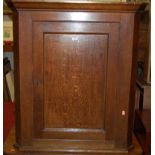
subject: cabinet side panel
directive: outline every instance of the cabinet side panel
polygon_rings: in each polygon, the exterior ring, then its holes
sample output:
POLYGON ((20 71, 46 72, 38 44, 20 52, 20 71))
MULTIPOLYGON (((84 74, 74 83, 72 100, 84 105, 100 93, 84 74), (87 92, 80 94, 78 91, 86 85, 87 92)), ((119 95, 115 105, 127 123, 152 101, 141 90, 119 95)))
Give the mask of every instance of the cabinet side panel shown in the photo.
POLYGON ((18 93, 20 94, 15 94, 19 97, 17 108, 18 111, 20 107, 20 123, 19 123, 21 131, 20 136, 21 136, 21 140, 19 145, 30 145, 32 136, 32 129, 31 131, 32 123, 32 98, 33 100, 32 94, 33 96, 32 87, 32 38, 31 27, 32 29, 31 20, 31 16, 29 12, 19 11, 19 48, 17 60, 16 60, 18 64, 18 72, 20 79, 15 79, 19 86, 16 93, 20 92, 18 93))
POLYGON ((18 12, 15 12, 13 16, 13 28, 14 34, 13 32, 14 36, 14 50, 13 48, 14 54, 14 71, 15 87, 15 118, 16 122, 15 120, 16 134, 16 141, 19 145, 21 137, 20 120, 20 87, 19 83, 20 79, 19 72, 19 45, 18 47, 19 43, 18 45, 19 39, 18 41, 19 35, 19 24, 18 20, 19 20, 18 12))
MULTIPOLYGON (((118 54, 118 69, 119 73, 117 78, 118 82, 118 89, 117 93, 118 97, 117 107, 116 112, 117 110, 117 114, 116 116, 118 120, 117 122, 116 137, 116 145, 119 147, 127 147, 128 143, 128 130, 129 126, 128 125, 128 121, 129 117, 132 117, 129 110, 130 106, 130 104, 134 104, 132 103, 130 103, 130 85, 132 81, 131 82, 132 68, 132 58, 134 53, 133 52, 133 40, 134 20, 134 13, 125 13, 127 14, 122 14, 121 20, 120 31, 120 50, 118 54)), ((134 110, 132 106, 132 111, 134 110)))
POLYGON ((131 77, 130 92, 129 110, 129 113, 130 117, 128 119, 128 145, 130 145, 132 141, 133 124, 134 118, 135 101, 136 87, 136 75, 137 67, 138 51, 138 46, 139 30, 139 25, 140 17, 140 13, 138 13, 132 18, 134 18, 134 22, 133 25, 134 23, 133 39, 133 49, 132 53, 133 51, 132 60, 132 73, 131 77))

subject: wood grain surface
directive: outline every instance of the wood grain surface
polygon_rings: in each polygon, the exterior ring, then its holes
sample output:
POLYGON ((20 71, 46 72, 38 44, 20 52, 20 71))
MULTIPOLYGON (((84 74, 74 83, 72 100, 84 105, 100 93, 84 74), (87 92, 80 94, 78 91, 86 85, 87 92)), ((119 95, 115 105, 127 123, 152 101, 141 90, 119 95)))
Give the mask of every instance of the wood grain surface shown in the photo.
MULTIPOLYGON (((15 129, 13 128, 10 132, 10 133, 4 144, 4 148, 3 151, 4 155, 28 155, 26 154, 33 155, 51 155, 51 152, 38 152, 40 151, 34 152, 28 152, 20 151, 14 147, 15 141, 15 129)), ((116 153, 116 152, 114 153, 115 155, 142 155, 142 149, 135 136, 133 134, 133 142, 134 148, 129 151, 129 153, 119 153, 121 152, 116 153)), ((91 155, 112 155, 114 154, 110 152, 108 153, 91 153, 91 155)), ((84 153, 77 154, 79 153, 68 153, 65 155, 88 155, 88 153, 84 154, 84 153)), ((61 155, 60 152, 59 155, 61 155)), ((59 154, 54 154, 57 155, 59 154)))
POLYGON ((140 4, 95 4, 83 4, 65 3, 65 5, 54 3, 39 3, 36 7, 36 3, 14 2, 15 6, 19 9, 16 17, 18 29, 15 29, 17 41, 15 47, 15 62, 16 66, 15 71, 17 79, 16 84, 16 145, 20 150, 27 151, 49 151, 55 153, 75 153, 79 154, 92 153, 127 153, 132 147, 132 128, 134 112, 135 70, 136 65, 138 28, 139 19, 138 12, 145 7, 146 3, 140 4))

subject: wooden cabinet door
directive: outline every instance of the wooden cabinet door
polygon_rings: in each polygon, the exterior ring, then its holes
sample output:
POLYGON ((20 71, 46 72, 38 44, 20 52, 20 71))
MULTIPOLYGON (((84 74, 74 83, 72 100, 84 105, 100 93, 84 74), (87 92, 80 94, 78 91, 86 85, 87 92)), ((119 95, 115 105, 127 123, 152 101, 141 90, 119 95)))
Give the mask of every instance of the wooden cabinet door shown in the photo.
POLYGON ((115 93, 117 74, 115 74, 117 69, 117 59, 119 40, 119 23, 77 22, 41 22, 37 21, 33 23, 33 91, 34 95, 33 114, 33 130, 34 138, 49 139, 63 139, 86 140, 105 140, 106 133, 110 132, 113 136, 113 128, 114 121, 112 121, 110 114, 108 110, 108 105, 112 108, 110 112, 114 114, 115 102, 116 95, 115 93))

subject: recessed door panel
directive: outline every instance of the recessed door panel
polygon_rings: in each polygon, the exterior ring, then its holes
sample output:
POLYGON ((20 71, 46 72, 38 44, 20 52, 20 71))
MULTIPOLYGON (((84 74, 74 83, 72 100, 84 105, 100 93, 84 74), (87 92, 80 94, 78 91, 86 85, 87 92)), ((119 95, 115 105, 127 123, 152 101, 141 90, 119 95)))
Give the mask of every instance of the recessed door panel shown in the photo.
POLYGON ((91 129, 104 129, 104 121, 105 89, 106 62, 107 48, 107 35, 96 35, 74 34, 45 34, 44 37, 44 102, 44 128, 68 128, 91 129))

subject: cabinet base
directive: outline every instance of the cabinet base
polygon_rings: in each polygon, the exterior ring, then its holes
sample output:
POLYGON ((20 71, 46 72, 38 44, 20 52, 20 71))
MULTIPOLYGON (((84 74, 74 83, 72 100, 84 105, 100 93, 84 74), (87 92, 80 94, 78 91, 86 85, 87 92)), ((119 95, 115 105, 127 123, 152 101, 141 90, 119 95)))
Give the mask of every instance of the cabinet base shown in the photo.
POLYGON ((133 134, 133 142, 134 148, 132 149, 127 153, 128 152, 124 153, 118 152, 118 153, 114 151, 112 152, 113 151, 107 152, 109 151, 102 153, 65 153, 43 152, 35 151, 31 152, 27 151, 20 151, 14 147, 15 141, 15 133, 14 129, 12 129, 4 145, 4 155, 90 155, 88 154, 95 155, 142 155, 142 151, 141 147, 138 142, 135 136, 133 134))

